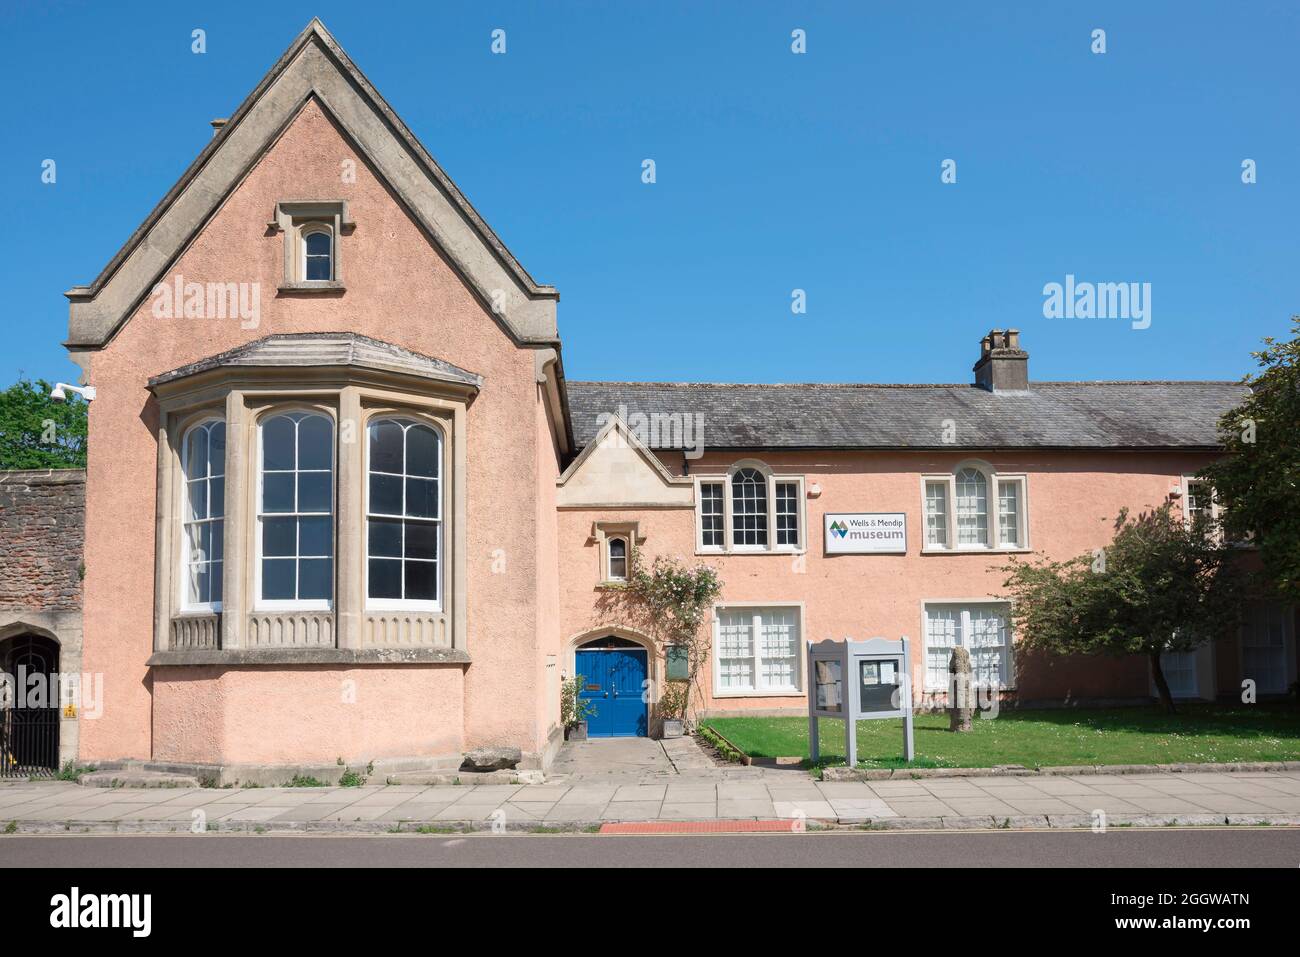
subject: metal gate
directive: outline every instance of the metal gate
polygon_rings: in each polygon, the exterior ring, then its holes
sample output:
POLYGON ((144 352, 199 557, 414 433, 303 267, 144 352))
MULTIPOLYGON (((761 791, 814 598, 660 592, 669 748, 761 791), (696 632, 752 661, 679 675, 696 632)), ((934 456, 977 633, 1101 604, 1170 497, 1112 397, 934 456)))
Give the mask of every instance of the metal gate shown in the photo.
POLYGON ((9 699, 0 704, 0 777, 52 777, 58 768, 60 719, 58 692, 52 680, 58 671, 58 644, 48 638, 37 635, 20 635, 0 643, 0 666, 11 681, 9 699), (45 694, 39 700, 41 707, 29 707, 25 694, 33 675, 45 682, 45 694))
POLYGON ((7 708, 0 710, 0 777, 13 777, 52 776, 58 767, 60 713, 58 708, 21 709, 7 708))

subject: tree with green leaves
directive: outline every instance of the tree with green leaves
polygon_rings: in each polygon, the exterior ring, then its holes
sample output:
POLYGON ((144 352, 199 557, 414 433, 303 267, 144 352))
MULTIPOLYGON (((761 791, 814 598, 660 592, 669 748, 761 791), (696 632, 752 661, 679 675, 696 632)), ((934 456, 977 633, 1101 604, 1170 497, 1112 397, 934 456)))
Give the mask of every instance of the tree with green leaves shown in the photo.
POLYGON ((1233 540, 1249 540, 1257 546, 1268 579, 1277 597, 1293 603, 1300 602, 1300 317, 1293 317, 1293 338, 1285 342, 1264 338, 1264 349, 1253 354, 1263 371, 1243 379, 1252 391, 1246 399, 1223 417, 1219 425, 1220 439, 1228 454, 1203 470, 1202 475, 1213 486, 1216 500, 1221 508, 1225 536, 1233 540))
POLYGON ((1203 516, 1188 524, 1168 503, 1132 518, 1124 509, 1116 519, 1110 546, 1060 563, 1044 559, 1028 562, 1014 560, 1004 568, 1018 647, 1060 655, 1146 655, 1161 702, 1168 713, 1177 711, 1159 660, 1164 653, 1189 651, 1232 632, 1240 618, 1244 581, 1232 548, 1221 543, 1203 516))
POLYGON ((44 380, 31 381, 21 377, 16 384, 0 392, 0 470, 23 469, 59 469, 84 468, 86 464, 87 404, 80 396, 70 392, 66 402, 56 403, 50 397, 51 384, 44 380))

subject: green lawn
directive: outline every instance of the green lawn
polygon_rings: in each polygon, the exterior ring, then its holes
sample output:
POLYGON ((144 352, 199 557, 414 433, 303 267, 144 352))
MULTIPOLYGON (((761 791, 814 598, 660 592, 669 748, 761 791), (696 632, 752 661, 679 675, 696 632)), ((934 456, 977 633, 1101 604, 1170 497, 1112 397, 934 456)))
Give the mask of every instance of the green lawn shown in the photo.
MULTIPOLYGON (((970 734, 949 733, 947 714, 918 714, 915 719, 916 767, 987 767, 1004 764, 1031 766, 1300 760, 1300 710, 1291 704, 1230 707, 1185 705, 1172 717, 1152 708, 1002 711, 995 719, 975 718, 970 734)), ((717 717, 704 721, 749 755, 756 757, 809 757, 807 718, 717 717)), ((866 720, 858 723, 858 765, 871 768, 902 767, 902 720, 866 720)), ((844 764, 844 726, 841 720, 823 718, 819 726, 822 764, 844 764)))

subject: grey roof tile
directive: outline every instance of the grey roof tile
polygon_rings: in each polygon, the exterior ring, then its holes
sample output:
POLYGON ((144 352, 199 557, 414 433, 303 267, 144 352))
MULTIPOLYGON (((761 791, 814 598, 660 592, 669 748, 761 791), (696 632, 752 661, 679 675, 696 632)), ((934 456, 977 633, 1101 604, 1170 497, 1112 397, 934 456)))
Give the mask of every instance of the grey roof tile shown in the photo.
MULTIPOLYGON (((994 393, 970 385, 775 384, 567 382, 575 436, 580 448, 596 435, 604 414, 702 414, 706 448, 760 449, 911 448, 1216 448, 1218 419, 1249 393, 1245 385, 1228 382, 1033 382, 1028 392, 994 393), (944 421, 951 419, 956 426, 956 443, 942 442, 944 421)), ((665 437, 649 444, 671 448, 680 445, 665 437)))

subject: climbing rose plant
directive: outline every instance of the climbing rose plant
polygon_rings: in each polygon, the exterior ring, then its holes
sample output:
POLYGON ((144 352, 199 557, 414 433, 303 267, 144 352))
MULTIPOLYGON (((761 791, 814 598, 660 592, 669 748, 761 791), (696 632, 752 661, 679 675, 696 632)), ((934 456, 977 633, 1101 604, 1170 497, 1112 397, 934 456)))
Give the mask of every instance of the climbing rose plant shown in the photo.
MULTIPOLYGON (((709 643, 703 625, 723 586, 715 568, 702 563, 690 567, 679 558, 657 555, 647 567, 638 549, 634 549, 625 593, 627 598, 639 605, 647 628, 661 648, 680 647, 685 652, 688 668, 687 689, 700 693, 698 680, 708 659, 709 643)), ((666 717, 686 718, 696 694, 675 692, 667 687, 660 703, 666 717)))

